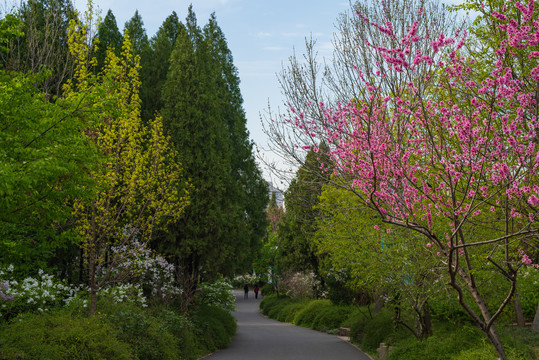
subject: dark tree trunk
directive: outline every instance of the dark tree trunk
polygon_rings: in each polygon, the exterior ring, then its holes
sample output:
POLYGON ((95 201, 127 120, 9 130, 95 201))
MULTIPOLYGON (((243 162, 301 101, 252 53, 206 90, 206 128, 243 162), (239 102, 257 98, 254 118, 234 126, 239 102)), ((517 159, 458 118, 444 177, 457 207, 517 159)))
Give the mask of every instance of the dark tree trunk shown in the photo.
POLYGON ((516 318, 517 326, 520 327, 525 327, 525 320, 521 304, 520 297, 518 292, 515 292, 514 299, 514 305, 516 318))
POLYGON ((538 331, 539 333, 539 303, 538 305, 534 319, 531 329, 534 331, 538 331))

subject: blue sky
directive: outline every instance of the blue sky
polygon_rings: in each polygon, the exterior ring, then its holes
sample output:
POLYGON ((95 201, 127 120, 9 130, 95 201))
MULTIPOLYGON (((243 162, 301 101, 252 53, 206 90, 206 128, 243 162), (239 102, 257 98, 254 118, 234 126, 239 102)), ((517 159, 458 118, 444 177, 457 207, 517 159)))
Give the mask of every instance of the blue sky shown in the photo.
MULTIPOLYGON (((331 41, 333 34, 335 21, 340 13, 349 9, 349 1, 297 0, 293 1, 277 0, 266 1, 254 0, 196 0, 190 1, 174 0, 93 0, 105 16, 109 8, 113 11, 121 31, 125 23, 138 10, 142 17, 148 36, 153 36, 166 17, 175 10, 181 20, 185 19, 188 7, 192 3, 200 26, 205 25, 212 11, 216 13, 217 20, 225 35, 234 58, 234 62, 239 71, 242 92, 247 118, 247 125, 253 141, 262 148, 266 147, 266 139, 260 123, 259 113, 265 110, 269 101, 273 110, 282 105, 283 101, 281 96, 276 75, 292 54, 294 47, 299 55, 303 52, 305 38, 312 34, 317 40, 319 55, 329 57, 332 51, 331 41)), ((76 0, 75 5, 80 9, 84 9, 87 0, 76 0)))

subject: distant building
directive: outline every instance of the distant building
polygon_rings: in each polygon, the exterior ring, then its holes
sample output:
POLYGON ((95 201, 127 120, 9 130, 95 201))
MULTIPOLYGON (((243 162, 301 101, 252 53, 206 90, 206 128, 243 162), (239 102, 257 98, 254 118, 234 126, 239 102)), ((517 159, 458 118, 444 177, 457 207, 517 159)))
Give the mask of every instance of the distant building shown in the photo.
POLYGON ((273 184, 268 182, 269 192, 269 197, 271 200, 272 195, 275 194, 277 205, 281 207, 284 207, 284 195, 283 191, 273 186, 273 184))

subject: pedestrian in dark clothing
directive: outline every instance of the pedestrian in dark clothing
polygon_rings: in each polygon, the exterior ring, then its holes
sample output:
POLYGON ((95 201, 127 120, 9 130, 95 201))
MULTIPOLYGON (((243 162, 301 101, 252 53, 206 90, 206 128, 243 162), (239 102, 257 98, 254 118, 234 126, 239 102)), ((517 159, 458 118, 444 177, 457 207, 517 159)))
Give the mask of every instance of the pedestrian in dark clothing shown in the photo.
POLYGON ((248 294, 249 288, 247 284, 244 287, 244 299, 248 299, 248 294))
POLYGON ((255 299, 259 298, 258 297, 259 288, 256 284, 253 289, 255 294, 255 299))

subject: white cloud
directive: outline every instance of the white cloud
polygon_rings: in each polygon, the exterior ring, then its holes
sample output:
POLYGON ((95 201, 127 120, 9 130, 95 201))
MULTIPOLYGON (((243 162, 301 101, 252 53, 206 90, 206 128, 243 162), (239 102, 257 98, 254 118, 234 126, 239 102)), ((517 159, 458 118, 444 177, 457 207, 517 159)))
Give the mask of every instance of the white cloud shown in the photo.
POLYGON ((267 32, 258 32, 257 37, 262 38, 267 37, 271 37, 272 35, 271 33, 267 32))
POLYGON ((299 35, 298 33, 292 32, 282 32, 281 35, 288 38, 293 37, 298 37, 299 35))

